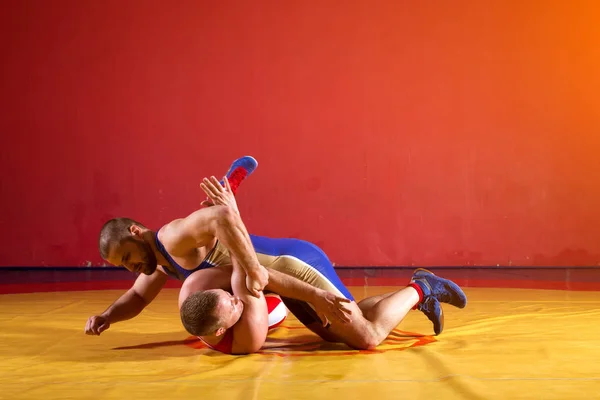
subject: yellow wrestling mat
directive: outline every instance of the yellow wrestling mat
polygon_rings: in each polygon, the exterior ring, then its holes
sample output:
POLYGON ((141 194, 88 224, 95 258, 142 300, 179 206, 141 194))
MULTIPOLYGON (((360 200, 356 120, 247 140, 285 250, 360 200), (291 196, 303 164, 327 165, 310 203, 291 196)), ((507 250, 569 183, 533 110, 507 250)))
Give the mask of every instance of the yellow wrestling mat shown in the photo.
MULTIPOLYGON (((283 326, 271 335, 266 351, 250 356, 228 356, 203 348, 184 331, 178 319, 176 289, 165 289, 150 307, 134 320, 115 324, 99 337, 86 336, 83 332, 87 318, 102 311, 124 291, 91 291, 0 295, 0 399, 241 399, 321 399, 334 400, 357 399, 600 399, 600 296, 598 292, 551 291, 547 290, 466 288, 470 304, 462 311, 446 305, 445 331, 438 337, 427 336, 415 337, 413 333, 432 334, 431 323, 419 312, 414 310, 376 352, 358 352, 341 345, 325 344, 290 316, 283 326)), ((350 288, 357 299, 390 291, 393 287, 350 288)))

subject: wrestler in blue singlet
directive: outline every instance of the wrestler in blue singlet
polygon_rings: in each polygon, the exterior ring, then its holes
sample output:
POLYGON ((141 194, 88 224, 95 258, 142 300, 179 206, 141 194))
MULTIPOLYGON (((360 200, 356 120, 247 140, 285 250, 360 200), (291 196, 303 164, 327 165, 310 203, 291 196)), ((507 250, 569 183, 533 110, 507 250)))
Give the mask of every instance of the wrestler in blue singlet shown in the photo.
MULTIPOLYGON (((272 238, 250 235, 250 238, 260 263, 267 268, 272 268, 319 288, 354 301, 353 297, 337 275, 330 261, 324 252, 314 244, 302 240, 287 238, 272 238)), ((169 268, 164 269, 171 277, 183 281, 197 270, 231 264, 228 250, 218 241, 197 268, 190 270, 185 269, 176 263, 159 240, 157 233, 156 238, 157 248, 170 263, 174 271, 169 268)), ((315 324, 320 325, 320 319, 312 307, 305 302, 281 296, 286 306, 302 323, 308 327, 315 324)))

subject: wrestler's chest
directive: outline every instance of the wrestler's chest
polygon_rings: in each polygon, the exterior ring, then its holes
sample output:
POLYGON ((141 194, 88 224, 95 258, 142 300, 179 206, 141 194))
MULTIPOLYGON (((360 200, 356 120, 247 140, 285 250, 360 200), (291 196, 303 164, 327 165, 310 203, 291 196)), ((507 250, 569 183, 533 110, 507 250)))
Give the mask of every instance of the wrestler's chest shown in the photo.
POLYGON ((205 248, 199 248, 195 250, 184 256, 172 256, 173 261, 183 268, 183 269, 192 270, 196 269, 202 262, 206 256, 207 252, 205 248))

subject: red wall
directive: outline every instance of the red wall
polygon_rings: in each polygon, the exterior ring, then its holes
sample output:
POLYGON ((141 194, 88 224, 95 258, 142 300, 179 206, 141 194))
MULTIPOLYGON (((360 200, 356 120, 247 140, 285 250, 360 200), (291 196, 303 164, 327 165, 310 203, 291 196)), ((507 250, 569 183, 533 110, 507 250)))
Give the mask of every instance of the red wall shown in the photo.
POLYGON ((14 1, 3 1, 0 11, 2 172, 0 265, 101 265, 96 245, 99 227, 109 217, 127 215, 155 228, 196 208, 203 196, 197 184, 205 174, 223 174, 233 158, 249 153, 258 158, 261 166, 239 194, 240 208, 252 234, 300 237, 321 245, 337 265, 598 265, 600 261, 600 33, 600 7, 594 2, 474 1, 252 1, 14 1))

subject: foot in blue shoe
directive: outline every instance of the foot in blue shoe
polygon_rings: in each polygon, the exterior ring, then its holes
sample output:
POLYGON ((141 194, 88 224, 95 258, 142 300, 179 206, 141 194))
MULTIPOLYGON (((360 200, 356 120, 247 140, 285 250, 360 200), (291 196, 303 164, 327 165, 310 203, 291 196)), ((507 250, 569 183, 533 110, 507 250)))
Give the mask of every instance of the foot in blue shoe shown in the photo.
POLYGON ((459 286, 450 280, 442 278, 425 269, 419 268, 413 272, 412 280, 420 286, 423 291, 424 297, 433 296, 440 302, 447 303, 459 308, 464 308, 467 303, 467 298, 465 294, 459 286))
MULTIPOLYGON (((252 174, 257 167, 258 163, 256 159, 250 156, 244 156, 234 161, 230 167, 226 175, 233 193, 236 194, 237 190, 239 186, 246 178, 252 174)), ((224 181, 220 181, 221 184, 224 185, 224 181)))
POLYGON ((442 307, 438 300, 434 297, 430 296, 425 298, 422 302, 418 304, 417 309, 424 313, 433 324, 435 335, 439 335, 443 331, 444 325, 444 315, 442 307))
POLYGON ((232 173, 239 167, 241 167, 245 169, 248 176, 257 168, 258 164, 257 160, 251 156, 243 156, 233 162, 226 174, 227 178, 229 179, 232 173))

